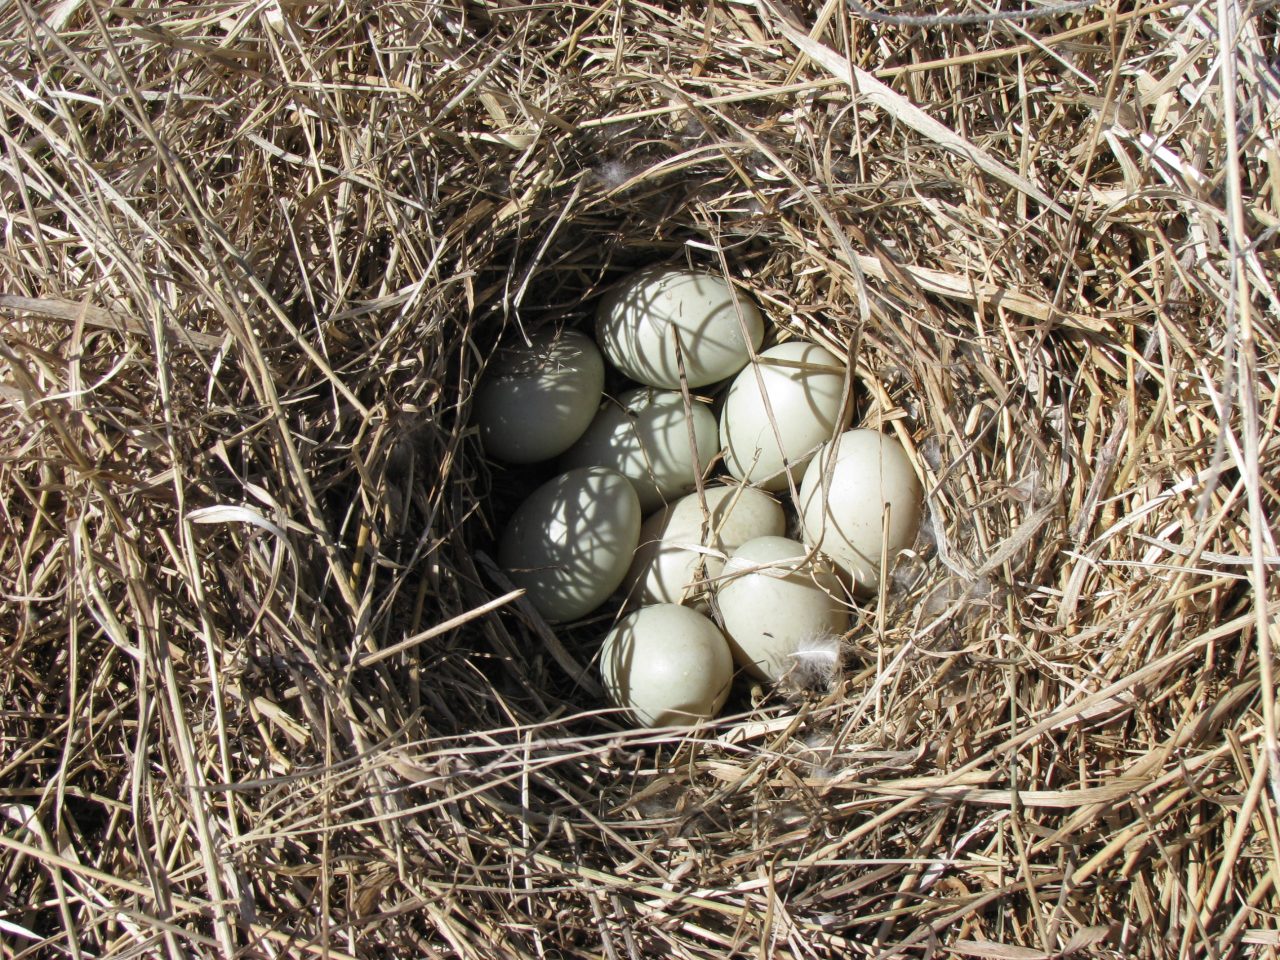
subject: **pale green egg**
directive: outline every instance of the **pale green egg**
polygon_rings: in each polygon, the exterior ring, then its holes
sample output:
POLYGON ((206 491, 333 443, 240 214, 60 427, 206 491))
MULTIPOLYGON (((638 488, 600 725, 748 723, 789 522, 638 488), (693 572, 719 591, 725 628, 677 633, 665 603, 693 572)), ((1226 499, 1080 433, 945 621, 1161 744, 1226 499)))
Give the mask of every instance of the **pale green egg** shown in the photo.
POLYGON ((843 433, 821 448, 808 470, 799 492, 799 507, 805 542, 827 554, 852 577, 854 588, 864 593, 874 590, 880 575, 882 554, 891 563, 899 552, 913 545, 922 513, 922 487, 906 452, 896 439, 873 430, 857 429, 843 433))
POLYGON ((720 617, 737 663, 759 680, 776 681, 792 670, 804 646, 815 641, 826 642, 848 630, 849 612, 842 598, 843 589, 831 563, 797 541, 777 536, 764 536, 743 543, 726 561, 716 596, 720 617))
POLYGON ((720 419, 720 440, 729 474, 773 492, 788 489, 786 463, 797 488, 802 481, 808 464, 819 446, 848 427, 852 414, 852 403, 846 403, 845 365, 827 350, 815 344, 793 341, 766 350, 736 376, 726 397, 720 419))
POLYGON ((735 375, 763 341, 764 321, 757 307, 723 278, 708 272, 658 265, 635 272, 605 294, 597 310, 596 336, 604 355, 630 378, 650 386, 676 390, 681 383, 678 355, 683 357, 687 386, 700 387, 735 375))
POLYGON ((784 511, 776 499, 757 489, 736 484, 705 488, 703 498, 690 494, 646 519, 641 529, 638 548, 624 583, 625 592, 630 603, 678 603, 699 598, 706 591, 697 578, 700 569, 706 581, 714 582, 719 575, 726 555, 743 543, 756 537, 783 534, 786 524, 784 511))
POLYGON ((617 401, 606 401, 581 438, 565 455, 561 465, 567 468, 595 465, 608 467, 626 476, 634 484, 643 511, 649 511, 694 489, 697 479, 718 453, 718 433, 715 418, 705 403, 695 401, 687 406, 681 392, 639 388, 622 394, 617 401))
POLYGON ((570 330, 544 330, 533 335, 529 346, 520 343, 500 350, 477 389, 473 403, 473 416, 487 454, 510 463, 525 464, 548 460, 567 450, 580 438, 593 419, 601 399, 604 380, 604 362, 595 344, 584 334, 570 330))
POLYGON ((517 509, 500 538, 498 560, 516 586, 525 588, 529 601, 548 621, 567 621, 581 618, 601 605, 620 585, 637 546, 641 515, 638 499, 629 481, 611 469, 592 467, 565 472, 535 490, 517 509))
POLYGON ((600 654, 599 667, 604 687, 613 703, 627 709, 634 721, 643 726, 689 726, 715 717, 726 702, 732 680, 733 659, 727 642, 718 627, 708 618, 683 606, 661 604, 641 608, 623 618, 606 636, 600 654))

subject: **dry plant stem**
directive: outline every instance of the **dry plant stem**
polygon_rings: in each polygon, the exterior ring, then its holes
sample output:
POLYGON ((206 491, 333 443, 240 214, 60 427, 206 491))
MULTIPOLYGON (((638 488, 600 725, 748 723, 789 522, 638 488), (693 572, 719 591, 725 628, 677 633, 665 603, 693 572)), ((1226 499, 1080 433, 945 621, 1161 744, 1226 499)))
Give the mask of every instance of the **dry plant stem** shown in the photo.
POLYGON ((1226 317, 1228 330, 1238 329, 1238 343, 1234 345, 1238 370, 1235 379, 1239 393, 1237 401, 1243 415, 1243 462, 1239 465, 1245 481, 1248 498, 1252 581, 1256 618, 1256 638, 1261 676, 1266 763, 1269 767, 1272 799, 1276 811, 1280 813, 1280 742, 1277 738, 1276 693, 1273 676, 1278 627, 1270 615, 1269 577, 1264 558, 1276 550, 1274 537, 1262 509, 1258 406, 1256 383, 1258 374, 1252 310, 1253 293, 1244 260, 1249 243, 1244 224, 1236 98, 1236 57, 1237 6, 1225 0, 1218 0, 1218 28, 1224 54, 1219 61, 1227 166, 1226 173, 1228 229, 1231 281, 1226 317))
MULTIPOLYGON (((143 885, 133 884, 94 868, 68 860, 55 853, 47 852, 0 834, 0 846, 19 853, 36 861, 58 869, 73 876, 79 876, 147 899, 152 891, 143 885)), ((251 925, 250 930, 255 935, 306 953, 326 955, 318 945, 296 939, 281 931, 258 925, 251 925)), ((216 941, 201 937, 180 925, 165 925, 167 932, 185 939, 192 939, 210 945, 216 945, 216 941)), ((189 913, 206 914, 210 909, 205 905, 175 897, 172 906, 189 913)), ((153 924, 164 922, 159 918, 149 917, 142 913, 134 913, 137 920, 153 924)), ((333 950, 326 954, 343 960, 351 960, 350 956, 333 950)))
POLYGON ((352 665, 357 668, 370 666, 396 655, 444 634, 457 629, 474 620, 499 609, 524 595, 523 589, 517 589, 507 593, 464 613, 404 639, 375 653, 359 655, 352 665))
MULTIPOLYGON (((104 329, 134 333, 141 336, 148 336, 151 331, 141 324, 115 315, 87 301, 75 303, 55 298, 34 298, 0 294, 0 308, 15 313, 31 313, 41 316, 73 323, 81 323, 104 329)), ((224 343, 222 338, 187 330, 178 330, 175 335, 179 345, 190 345, 207 350, 215 350, 224 343)))
POLYGON ((833 74, 847 79, 853 92, 864 97, 944 148, 957 152, 988 174, 1029 196, 1059 216, 1066 218, 1070 215, 1040 188, 1014 172, 982 150, 956 134, 866 72, 855 66, 845 58, 800 33, 774 9, 780 29, 799 50, 819 63, 833 74))
MULTIPOLYGON (((600 696, 603 690, 590 673, 579 664, 533 606, 524 597, 523 591, 514 588, 514 584, 509 580, 490 558, 479 553, 476 558, 485 569, 487 575, 508 592, 502 597, 505 602, 508 598, 516 604, 524 615, 531 620, 538 635, 559 665, 592 696, 600 696)), ((371 659, 378 654, 370 654, 371 659)), ((494 603, 494 610, 499 605, 494 603)), ((474 619, 468 616, 467 620, 474 619)))

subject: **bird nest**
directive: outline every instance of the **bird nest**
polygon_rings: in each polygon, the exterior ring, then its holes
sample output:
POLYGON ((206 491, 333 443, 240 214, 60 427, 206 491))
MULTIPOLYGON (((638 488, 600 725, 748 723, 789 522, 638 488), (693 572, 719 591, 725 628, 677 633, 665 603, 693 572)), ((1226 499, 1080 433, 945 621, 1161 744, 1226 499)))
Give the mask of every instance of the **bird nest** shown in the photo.
POLYGON ((4 9, 0 391, 0 943, 6 956, 645 957, 1222 957, 1275 952, 1280 847, 1273 672, 1277 500, 1277 232, 1280 220, 1276 11, 1272 4, 846 5, 471 2, 102 4, 67 1, 4 9), (849 363, 861 424, 894 434, 925 486, 925 532, 882 581, 825 669, 773 688, 740 682, 720 720, 694 732, 629 728, 598 695, 588 665, 617 608, 552 633, 494 564, 494 536, 529 480, 485 460, 468 408, 496 345, 551 323, 588 328, 597 295, 632 266, 681 261, 733 278, 782 334, 820 342, 849 363))

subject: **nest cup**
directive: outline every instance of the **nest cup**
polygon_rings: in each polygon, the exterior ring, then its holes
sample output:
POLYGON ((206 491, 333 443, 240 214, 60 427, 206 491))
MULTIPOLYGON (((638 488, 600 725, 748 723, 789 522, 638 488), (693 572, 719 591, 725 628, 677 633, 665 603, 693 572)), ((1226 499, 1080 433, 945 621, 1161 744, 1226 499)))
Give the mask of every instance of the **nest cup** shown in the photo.
POLYGON ((1167 8, 1038 12, 1034 45, 993 22, 905 21, 771 5, 432 5, 300 4, 170 9, 64 4, 42 21, 26 6, 0 15, 21 48, 4 87, 3 431, 0 758, 0 935, 54 954, 313 952, 337 956, 915 956, 943 948, 961 955, 1164 956, 1274 942, 1275 828, 1263 759, 1276 742, 1265 601, 1274 599, 1264 518, 1278 515, 1274 461, 1275 309, 1265 278, 1276 248, 1266 137, 1243 140, 1182 72, 1218 77, 1221 54, 1239 69, 1238 114, 1266 131, 1274 13, 1245 6, 1242 25, 1167 8), (632 268, 684 262, 738 281, 779 338, 810 340, 849 360, 858 425, 896 436, 926 487, 924 534, 861 603, 841 649, 818 637, 812 660, 845 669, 778 689, 739 683, 723 722, 693 735, 625 725, 602 697, 591 661, 616 609, 553 632, 515 596, 494 557, 501 525, 555 465, 495 469, 472 426, 471 403, 500 345, 561 324, 590 333, 594 302, 632 268), (1111 76, 1122 86, 1141 118, 1096 100, 1111 76), (1232 273, 1231 250, 1248 251, 1264 268, 1232 273), (1204 188, 1203 158, 1225 179, 1222 194, 1204 188))

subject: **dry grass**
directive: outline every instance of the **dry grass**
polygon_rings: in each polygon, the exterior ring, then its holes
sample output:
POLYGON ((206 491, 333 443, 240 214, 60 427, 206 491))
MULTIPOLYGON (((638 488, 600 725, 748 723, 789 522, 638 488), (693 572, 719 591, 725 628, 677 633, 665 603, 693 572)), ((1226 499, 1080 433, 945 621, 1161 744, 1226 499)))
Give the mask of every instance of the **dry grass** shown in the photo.
POLYGON ((283 33, 268 29, 268 3, 18 3, 0 7, 0 223, 0 585, 0 948, 5 956, 706 957, 1256 957, 1277 955, 1280 769, 1274 699, 1277 467, 1280 175, 1277 9, 1269 2, 1076 4, 1032 17, 989 18, 986 4, 946 6, 956 19, 877 19, 853 3, 588 4, 287 3, 283 33), (853 352, 863 420, 907 441, 927 482, 931 537, 887 581, 850 640, 845 674, 826 691, 738 692, 729 719, 689 739, 621 728, 569 673, 590 658, 604 621, 561 632, 554 648, 489 561, 493 528, 527 481, 486 465, 466 420, 470 393, 496 340, 551 320, 587 318, 592 297, 628 265, 681 255, 739 277, 781 327, 853 352))

